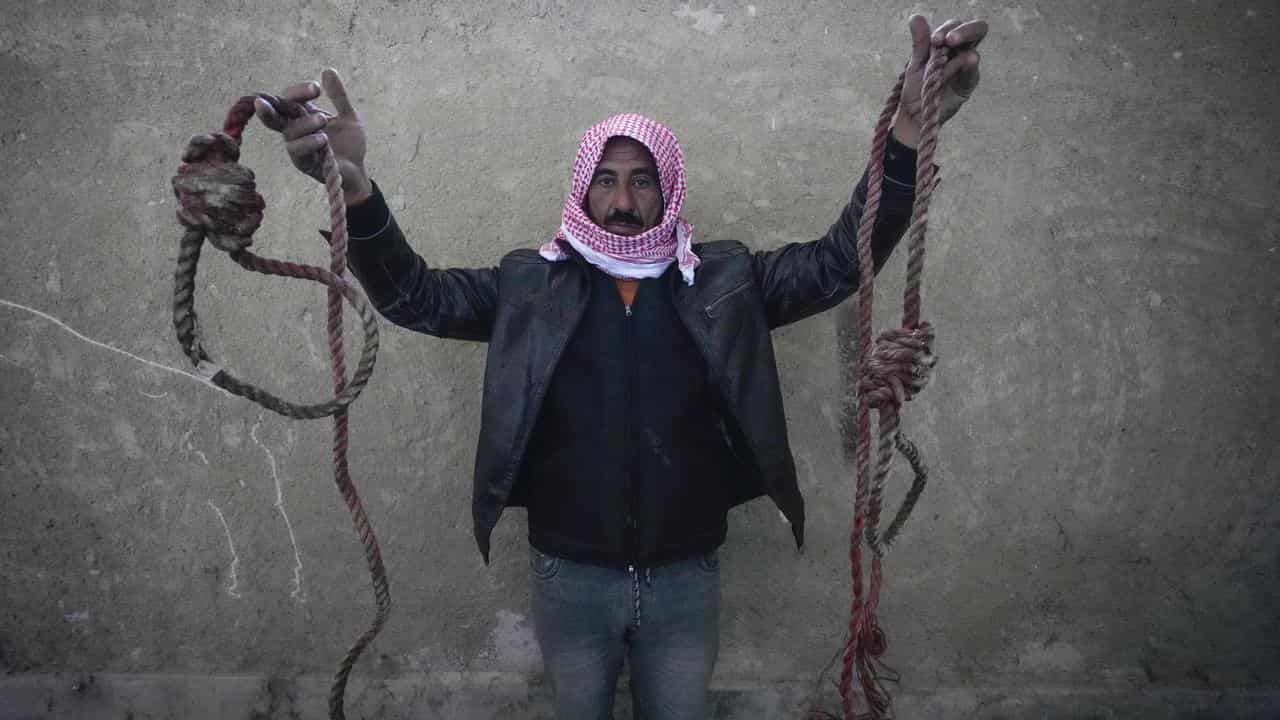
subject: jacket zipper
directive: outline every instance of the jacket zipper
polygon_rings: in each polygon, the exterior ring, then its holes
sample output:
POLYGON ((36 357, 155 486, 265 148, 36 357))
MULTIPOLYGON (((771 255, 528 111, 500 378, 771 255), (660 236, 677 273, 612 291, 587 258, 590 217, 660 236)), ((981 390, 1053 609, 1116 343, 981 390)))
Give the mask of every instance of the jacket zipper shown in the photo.
POLYGON ((715 309, 724 302, 739 293, 751 287, 752 281, 749 280, 739 285, 713 301, 704 308, 704 312, 710 317, 715 317, 715 309))
POLYGON ((632 324, 630 320, 633 314, 632 304, 625 304, 623 354, 626 409, 624 428, 624 467, 625 519, 624 540, 627 562, 632 565, 638 562, 639 549, 638 526, 635 516, 635 496, 636 492, 632 453, 634 444, 632 440, 633 431, 631 414, 629 410, 632 406, 634 379, 634 364, 632 358, 632 324))

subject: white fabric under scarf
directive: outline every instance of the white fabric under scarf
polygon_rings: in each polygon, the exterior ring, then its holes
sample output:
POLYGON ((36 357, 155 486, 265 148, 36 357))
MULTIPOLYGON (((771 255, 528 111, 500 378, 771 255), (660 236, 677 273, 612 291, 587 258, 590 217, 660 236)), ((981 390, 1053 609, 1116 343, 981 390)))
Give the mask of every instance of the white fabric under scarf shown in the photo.
MULTIPOLYGON (((650 260, 630 260, 615 258, 596 251, 580 241, 562 224, 561 231, 563 239, 590 263, 614 278, 633 279, 659 278, 675 260, 674 257, 650 260)), ((683 279, 689 285, 693 285, 694 267, 680 268, 683 279)), ((689 240, 680 236, 686 234, 682 226, 676 225, 677 241, 687 247, 689 240)), ((559 257, 547 257, 551 260, 559 260, 559 257)))

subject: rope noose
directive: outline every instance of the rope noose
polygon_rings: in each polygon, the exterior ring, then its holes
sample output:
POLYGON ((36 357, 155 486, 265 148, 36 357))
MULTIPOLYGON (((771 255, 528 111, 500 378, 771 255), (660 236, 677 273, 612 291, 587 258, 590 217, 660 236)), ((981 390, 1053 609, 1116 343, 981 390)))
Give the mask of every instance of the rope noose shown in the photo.
POLYGON ((186 229, 181 240, 176 270, 173 320, 179 342, 199 372, 219 387, 247 398, 279 414, 299 420, 333 416, 333 462, 335 483, 350 511, 368 563, 376 605, 375 618, 355 642, 342 661, 330 692, 329 713, 332 720, 344 720, 344 690, 354 663, 384 625, 390 610, 389 586, 376 537, 350 476, 347 460, 348 432, 347 406, 361 393, 373 370, 378 347, 377 318, 360 291, 344 279, 347 246, 346 211, 339 170, 332 149, 326 145, 323 172, 330 212, 331 233, 321 232, 331 244, 330 270, 261 257, 247 250, 261 221, 265 202, 256 191, 253 171, 238 164, 240 139, 249 119, 254 115, 254 100, 260 96, 285 117, 299 117, 305 110, 297 103, 262 94, 242 97, 229 110, 222 131, 192 136, 172 183, 178 205, 177 219, 186 229), (333 383, 333 399, 310 405, 293 404, 236 377, 213 362, 201 342, 194 304, 194 282, 197 264, 205 238, 246 269, 268 274, 309 279, 328 287, 327 326, 333 383), (358 312, 362 322, 364 342, 360 360, 351 378, 347 380, 343 342, 342 304, 344 299, 358 312))
POLYGON ((857 355, 859 362, 858 402, 856 418, 856 484, 854 525, 850 539, 852 594, 847 643, 844 650, 840 687, 844 720, 890 718, 891 700, 877 670, 886 646, 885 636, 878 623, 876 613, 882 582, 881 558, 906 521, 927 481, 927 471, 915 446, 898 431, 900 406, 924 388, 935 360, 930 348, 934 337, 931 325, 920 320, 920 286, 923 267, 926 217, 930 197, 937 183, 932 162, 938 131, 942 83, 949 52, 934 47, 924 71, 922 123, 917 158, 916 193, 908 231, 907 275, 902 326, 882 331, 872 343, 874 277, 871 238, 880 203, 884 172, 884 158, 891 122, 900 102, 906 72, 900 75, 877 122, 870 157, 867 200, 857 233, 859 275, 857 355), (881 536, 879 529, 884 487, 895 446, 907 459, 916 477, 888 529, 881 536), (874 469, 871 462, 871 408, 877 409, 879 440, 874 469), (869 587, 864 590, 862 564, 863 541, 872 552, 869 587), (855 674, 867 710, 854 714, 855 674))

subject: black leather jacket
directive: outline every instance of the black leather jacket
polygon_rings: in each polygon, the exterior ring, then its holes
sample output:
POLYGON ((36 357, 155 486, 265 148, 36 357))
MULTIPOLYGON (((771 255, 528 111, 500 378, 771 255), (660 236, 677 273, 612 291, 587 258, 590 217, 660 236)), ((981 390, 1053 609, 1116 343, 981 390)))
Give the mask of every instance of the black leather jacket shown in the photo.
MULTIPOLYGON (((375 197, 349 210, 351 268, 379 312, 398 325, 438 337, 489 342, 474 478, 473 513, 475 539, 488 564, 491 533, 508 503, 544 395, 561 354, 586 306, 589 269, 579 262, 547 262, 534 250, 511 251, 494 269, 432 269, 409 247, 375 185, 375 197), (358 237, 358 227, 381 227, 371 238, 358 237)), ((710 375, 735 426, 734 448, 756 472, 744 479, 736 503, 768 494, 790 522, 798 548, 803 546, 804 509, 789 443, 770 330, 834 307, 857 289, 856 232, 866 195, 865 173, 842 213, 824 236, 812 242, 789 244, 773 250, 754 252, 735 240, 694 245, 700 263, 692 286, 673 281, 668 287, 677 311, 705 358, 710 375)), ((915 188, 887 177, 872 241, 876 271, 880 269, 908 225, 915 188)), ((914 177, 915 151, 890 141, 891 162, 910 169, 887 173, 898 178, 914 177)))

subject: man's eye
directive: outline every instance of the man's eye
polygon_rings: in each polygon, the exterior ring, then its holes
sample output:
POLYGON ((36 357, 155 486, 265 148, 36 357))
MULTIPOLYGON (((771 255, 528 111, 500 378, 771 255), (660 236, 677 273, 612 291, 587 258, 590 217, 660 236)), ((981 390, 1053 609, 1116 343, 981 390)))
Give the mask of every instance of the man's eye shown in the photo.
POLYGON ((612 185, 614 181, 614 178, 610 176, 601 176, 595 179, 595 185, 602 187, 608 187, 612 185))
POLYGON ((633 185, 638 188, 650 188, 653 184, 652 179, 646 176, 638 176, 633 181, 633 185))

